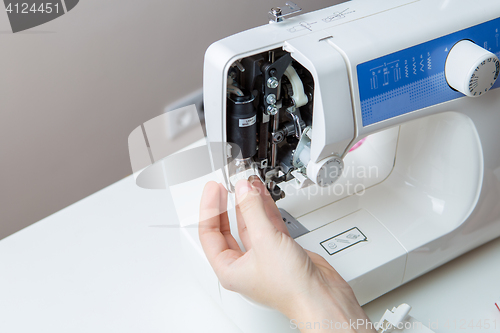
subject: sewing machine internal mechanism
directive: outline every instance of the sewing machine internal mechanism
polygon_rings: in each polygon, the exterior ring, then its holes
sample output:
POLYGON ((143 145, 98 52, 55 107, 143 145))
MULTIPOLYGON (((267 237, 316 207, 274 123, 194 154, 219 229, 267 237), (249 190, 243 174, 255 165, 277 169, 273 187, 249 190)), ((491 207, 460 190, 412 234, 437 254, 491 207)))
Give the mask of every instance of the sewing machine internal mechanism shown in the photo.
POLYGON ((293 180, 298 188, 314 183, 320 186, 332 185, 341 174, 343 166, 342 159, 335 155, 325 161, 318 167, 308 167, 310 156, 314 97, 314 82, 311 73, 291 57, 290 53, 279 48, 238 60, 230 66, 227 78, 227 140, 231 145, 232 161, 229 165, 230 186, 235 186, 236 182, 253 174, 258 175, 267 186, 275 201, 283 198, 285 194, 278 184, 293 180))

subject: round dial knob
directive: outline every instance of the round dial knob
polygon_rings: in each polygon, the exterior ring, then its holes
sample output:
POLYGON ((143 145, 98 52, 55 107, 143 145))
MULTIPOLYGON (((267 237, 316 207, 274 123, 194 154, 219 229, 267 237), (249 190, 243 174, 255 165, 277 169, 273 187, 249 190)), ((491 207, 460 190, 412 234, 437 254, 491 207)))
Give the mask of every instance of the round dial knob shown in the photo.
POLYGON ((306 173, 309 179, 311 179, 315 183, 322 187, 328 186, 336 182, 341 175, 344 167, 344 163, 340 157, 336 155, 331 156, 322 160, 317 163, 309 162, 306 169, 306 173))
POLYGON ((468 40, 462 40, 453 46, 448 55, 445 66, 445 73, 446 79, 449 85, 456 90, 461 92, 466 95, 472 97, 476 97, 481 95, 488 91, 494 84, 499 74, 500 67, 499 60, 496 55, 479 46, 468 40))

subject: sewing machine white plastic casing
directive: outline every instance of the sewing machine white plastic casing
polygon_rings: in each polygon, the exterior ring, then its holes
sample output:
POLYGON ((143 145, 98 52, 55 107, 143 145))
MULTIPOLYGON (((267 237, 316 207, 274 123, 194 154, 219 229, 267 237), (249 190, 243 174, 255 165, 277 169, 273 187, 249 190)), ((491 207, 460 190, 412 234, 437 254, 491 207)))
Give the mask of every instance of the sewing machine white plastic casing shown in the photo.
MULTIPOLYGON (((352 287, 360 303, 364 304, 395 288, 500 235, 500 89, 493 88, 479 97, 467 97, 449 87, 446 78, 465 82, 474 62, 462 51, 458 57, 465 56, 444 73, 446 60, 453 46, 463 40, 469 40, 499 55, 500 3, 494 0, 466 1, 407 0, 355 1, 349 2, 243 32, 214 43, 206 53, 204 76, 204 104, 209 142, 226 142, 226 120, 227 76, 229 68, 236 60, 273 49, 284 49, 313 75, 314 81, 314 104, 311 147, 311 163, 319 162, 335 153, 344 158, 344 173, 335 186, 323 188, 313 185, 297 191, 291 184, 280 184, 287 196, 276 203, 310 231, 295 239, 300 245, 323 256, 352 287), (363 145, 349 154, 349 149, 363 138, 367 138, 363 145), (346 191, 350 183, 354 192, 346 191)), ((199 280, 243 332, 289 332, 291 323, 285 317, 221 286, 206 259, 200 245, 197 228, 182 228, 185 250, 196 269, 199 280)), ((212 165, 226 164, 227 151, 215 145, 212 149, 212 165)), ((192 210, 179 218, 184 226, 197 223, 197 210, 192 210)), ((227 168, 210 175, 227 185, 227 168)), ((229 209, 232 233, 239 240, 233 210, 229 209)), ((202 187, 208 177, 196 180, 202 187)), ((192 197, 193 186, 186 194, 192 197)), ((231 197, 229 207, 235 207, 231 197)))

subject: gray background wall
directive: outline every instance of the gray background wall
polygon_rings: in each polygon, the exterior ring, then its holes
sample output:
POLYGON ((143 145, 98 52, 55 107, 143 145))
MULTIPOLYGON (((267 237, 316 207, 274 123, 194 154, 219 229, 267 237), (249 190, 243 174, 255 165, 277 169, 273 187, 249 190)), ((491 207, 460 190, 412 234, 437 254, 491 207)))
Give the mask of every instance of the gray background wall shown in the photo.
MULTIPOLYGON (((285 4, 285 0, 268 1, 262 0, 173 1, 147 0, 82 0, 73 10, 53 21, 24 32, 12 35, 5 10, 0 10, 0 163, 0 239, 13 233, 131 174, 127 143, 128 134, 142 123, 162 113, 166 105, 201 87, 204 51, 212 42, 239 31, 267 23, 267 12, 271 7, 285 4)), ((344 1, 297 0, 298 4, 307 12, 344 1)))

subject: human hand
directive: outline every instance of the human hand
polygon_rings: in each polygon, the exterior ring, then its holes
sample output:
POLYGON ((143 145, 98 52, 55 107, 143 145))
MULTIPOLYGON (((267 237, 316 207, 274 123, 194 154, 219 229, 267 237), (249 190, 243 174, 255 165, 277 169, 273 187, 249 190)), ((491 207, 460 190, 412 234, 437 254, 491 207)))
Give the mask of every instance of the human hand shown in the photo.
POLYGON ((245 180, 239 181, 236 186, 236 211, 239 236, 246 250, 242 251, 231 234, 226 210, 227 204, 227 192, 221 184, 210 182, 205 187, 201 203, 199 236, 204 250, 210 263, 224 288, 243 294, 260 303, 273 307, 298 322, 330 320, 336 322, 347 322, 359 319, 368 320, 358 303, 350 287, 325 259, 319 255, 305 250, 291 238, 276 205, 263 184, 256 178, 252 178, 251 183, 245 180))

